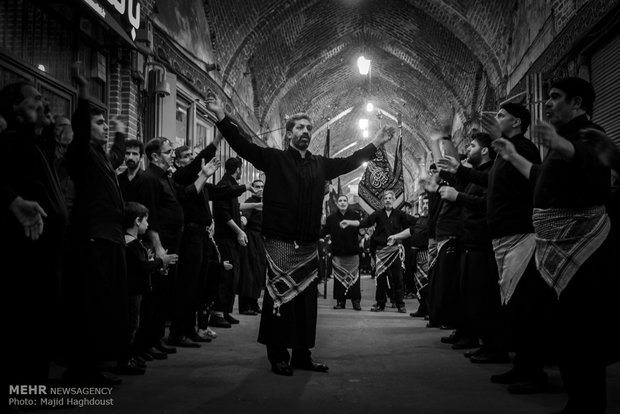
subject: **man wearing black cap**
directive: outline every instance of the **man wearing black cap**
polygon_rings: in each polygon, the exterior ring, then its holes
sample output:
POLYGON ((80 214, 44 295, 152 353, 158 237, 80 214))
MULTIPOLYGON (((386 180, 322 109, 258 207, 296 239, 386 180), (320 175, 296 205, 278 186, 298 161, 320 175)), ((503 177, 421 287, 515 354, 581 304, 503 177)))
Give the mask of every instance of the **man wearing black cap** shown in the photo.
POLYGON ((603 130, 590 120, 595 94, 590 84, 581 78, 564 78, 552 84, 545 107, 545 114, 550 123, 540 121, 534 130, 542 144, 549 149, 542 165, 534 165, 517 153, 507 140, 498 140, 497 146, 502 157, 516 167, 534 185, 533 220, 536 239, 536 263, 543 279, 558 298, 558 310, 555 322, 559 338, 559 367, 569 400, 562 413, 604 413, 606 406, 606 388, 605 317, 609 308, 608 293, 611 289, 611 270, 616 262, 611 249, 610 222, 605 206, 609 200, 610 170, 601 161, 599 151, 586 139, 591 130, 603 130))

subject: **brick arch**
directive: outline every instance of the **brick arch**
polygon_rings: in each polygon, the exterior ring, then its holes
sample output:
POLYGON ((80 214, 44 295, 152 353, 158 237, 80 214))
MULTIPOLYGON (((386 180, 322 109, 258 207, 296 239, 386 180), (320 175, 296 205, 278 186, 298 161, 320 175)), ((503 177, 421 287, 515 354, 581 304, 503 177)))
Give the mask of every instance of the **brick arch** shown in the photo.
MULTIPOLYGON (((230 0, 223 5, 205 0, 209 16, 222 24, 215 29, 217 39, 222 38, 223 47, 218 50, 223 68, 223 79, 234 86, 238 78, 245 70, 245 64, 256 51, 263 40, 271 38, 289 19, 298 19, 307 11, 328 0, 298 1, 248 2, 244 0, 230 0)), ((467 9, 461 0, 382 0, 378 6, 384 9, 396 8, 408 5, 419 12, 426 14, 454 34, 456 38, 461 39, 483 65, 494 88, 499 84, 503 75, 500 63, 501 57, 493 50, 501 50, 497 47, 491 48, 491 44, 497 45, 502 33, 500 29, 504 25, 495 23, 493 19, 497 20, 498 13, 489 14, 489 6, 479 1, 471 2, 467 9)), ((352 14, 359 12, 355 8, 349 8, 352 14)), ((501 16, 503 22, 506 15, 505 11, 501 16)))

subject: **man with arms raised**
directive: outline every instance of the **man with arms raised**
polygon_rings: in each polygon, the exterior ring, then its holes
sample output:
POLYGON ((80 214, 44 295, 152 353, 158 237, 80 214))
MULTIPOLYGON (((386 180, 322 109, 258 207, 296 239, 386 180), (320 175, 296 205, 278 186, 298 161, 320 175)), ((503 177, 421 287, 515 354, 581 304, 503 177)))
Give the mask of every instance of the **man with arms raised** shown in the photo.
POLYGON ((317 310, 317 245, 320 229, 324 183, 356 168, 374 156, 378 146, 390 139, 394 132, 394 128, 383 128, 377 134, 373 142, 346 158, 329 159, 312 154, 308 150, 311 138, 312 124, 308 114, 294 114, 286 123, 286 134, 290 141, 290 146, 284 150, 260 147, 250 142, 241 132, 236 124, 225 115, 222 102, 213 95, 206 100, 208 109, 216 114, 218 121, 216 125, 236 153, 250 162, 266 176, 263 198, 263 215, 262 232, 264 237, 268 264, 266 289, 258 341, 266 346, 273 373, 280 375, 292 375, 292 368, 323 372, 328 370, 327 366, 312 360, 310 350, 315 345, 317 310), (294 349, 291 360, 287 348, 294 349))

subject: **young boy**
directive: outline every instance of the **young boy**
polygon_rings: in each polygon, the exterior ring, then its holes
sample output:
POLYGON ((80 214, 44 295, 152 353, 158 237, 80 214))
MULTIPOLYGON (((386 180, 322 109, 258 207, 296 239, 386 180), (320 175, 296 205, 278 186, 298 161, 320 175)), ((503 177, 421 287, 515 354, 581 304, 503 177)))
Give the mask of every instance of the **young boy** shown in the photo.
MULTIPOLYGON (((143 296, 149 294, 151 287, 151 274, 161 268, 176 263, 178 258, 177 254, 166 255, 162 258, 150 258, 148 251, 138 236, 145 234, 148 227, 148 209, 142 204, 135 202, 126 202, 124 208, 124 218, 127 270, 128 311, 129 343, 136 356, 134 340, 140 323, 140 309, 143 296)), ((144 374, 146 365, 132 358, 123 363, 119 363, 118 372, 122 374, 144 374)))

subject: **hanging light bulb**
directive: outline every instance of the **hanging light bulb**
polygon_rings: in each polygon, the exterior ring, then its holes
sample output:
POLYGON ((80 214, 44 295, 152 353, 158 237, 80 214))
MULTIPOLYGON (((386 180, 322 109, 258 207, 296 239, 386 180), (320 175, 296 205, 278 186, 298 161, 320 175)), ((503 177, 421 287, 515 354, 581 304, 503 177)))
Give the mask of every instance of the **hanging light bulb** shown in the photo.
POLYGON ((363 119, 359 119, 359 128, 363 130, 366 130, 368 127, 368 119, 362 118, 363 119))
POLYGON ((366 106, 367 113, 368 112, 372 112, 374 109, 374 104, 373 106, 372 102, 368 102, 366 106))
POLYGON ((362 136, 365 138, 368 138, 369 136, 369 131, 366 129, 365 128, 362 132, 362 136))
POLYGON ((364 56, 360 56, 357 61, 357 63, 360 74, 365 75, 369 73, 371 61, 366 59, 364 56))

